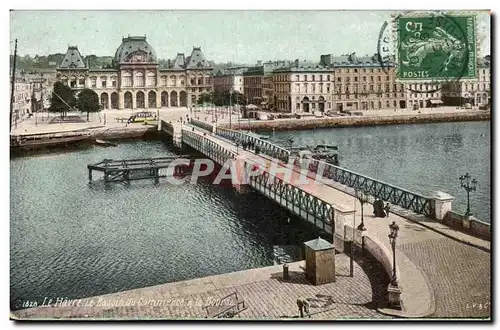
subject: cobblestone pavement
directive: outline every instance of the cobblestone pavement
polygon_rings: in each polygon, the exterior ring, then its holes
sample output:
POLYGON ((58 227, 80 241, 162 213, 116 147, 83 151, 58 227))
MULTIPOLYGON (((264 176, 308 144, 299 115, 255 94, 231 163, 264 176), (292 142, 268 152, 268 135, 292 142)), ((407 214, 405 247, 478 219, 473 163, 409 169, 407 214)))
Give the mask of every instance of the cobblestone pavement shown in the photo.
POLYGON ((441 236, 442 237, 413 243, 408 243, 398 247, 427 274, 429 280, 435 295, 436 310, 431 317, 490 317, 491 286, 490 282, 491 254, 478 249, 441 236))
POLYGON ((390 318, 377 312, 376 307, 386 304, 385 290, 389 279, 379 264, 371 259, 362 257, 357 254, 353 277, 348 276, 349 270, 349 257, 343 254, 336 255, 336 282, 318 286, 310 285, 304 276, 303 269, 304 261, 290 264, 290 280, 282 281, 282 266, 274 266, 162 285, 116 293, 92 298, 82 299, 82 304, 91 301, 123 302, 122 306, 78 307, 39 307, 11 312, 12 318, 23 319, 69 318, 154 319, 203 318, 208 315, 203 307, 236 291, 239 298, 244 300, 247 309, 233 317, 240 319, 265 319, 298 318, 299 314, 296 302, 299 297, 308 299, 311 303, 310 319, 369 318, 385 319, 390 318))

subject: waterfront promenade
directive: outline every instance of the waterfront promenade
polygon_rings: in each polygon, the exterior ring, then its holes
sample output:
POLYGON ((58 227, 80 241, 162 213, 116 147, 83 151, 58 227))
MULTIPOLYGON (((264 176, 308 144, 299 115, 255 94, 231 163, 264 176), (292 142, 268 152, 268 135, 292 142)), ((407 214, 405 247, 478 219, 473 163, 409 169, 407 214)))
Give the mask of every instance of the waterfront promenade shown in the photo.
MULTIPOLYGON (((299 119, 278 119, 267 121, 243 119, 234 111, 231 117, 231 124, 232 128, 255 129, 275 127, 276 130, 286 130, 291 123, 295 129, 304 128, 311 123, 315 125, 334 120, 345 123, 354 119, 358 121, 371 120, 378 118, 384 118, 415 117, 433 115, 453 115, 465 118, 469 116, 482 116, 489 115, 490 111, 459 109, 452 107, 443 107, 439 108, 426 108, 415 111, 407 109, 399 109, 395 111, 390 109, 362 111, 364 116, 310 117, 299 119)), ((13 135, 60 132, 83 129, 112 130, 120 131, 125 129, 133 131, 144 126, 138 123, 128 125, 124 122, 117 122, 115 118, 127 118, 139 110, 125 110, 106 110, 99 113, 91 113, 89 122, 77 123, 63 123, 49 124, 49 120, 57 116, 53 113, 38 113, 36 119, 34 116, 19 123, 11 129, 13 135)), ((220 109, 214 112, 211 108, 195 108, 191 110, 187 108, 162 108, 158 110, 162 119, 166 121, 176 121, 188 115, 210 123, 215 120, 216 115, 219 125, 228 125, 230 121, 227 110, 220 109)), ((75 112, 67 114, 80 116, 86 120, 86 113, 75 112)), ((158 109, 146 109, 155 113, 158 109)), ((337 124, 332 124, 333 128, 337 124)))
POLYGON ((80 307, 39 307, 11 312, 11 317, 15 319, 98 319, 130 320, 135 319, 198 319, 208 317, 203 307, 207 305, 218 305, 220 299, 234 292, 244 301, 247 309, 234 316, 234 319, 298 319, 299 313, 296 302, 299 297, 311 300, 311 315, 306 319, 351 319, 364 318, 385 319, 390 317, 377 311, 377 304, 385 304, 384 285, 388 280, 383 268, 358 254, 354 266, 354 277, 349 277, 349 257, 339 253, 336 257, 336 282, 318 286, 310 285, 303 275, 304 261, 289 264, 290 280, 284 281, 282 277, 282 265, 272 266, 160 285, 82 299, 80 307))

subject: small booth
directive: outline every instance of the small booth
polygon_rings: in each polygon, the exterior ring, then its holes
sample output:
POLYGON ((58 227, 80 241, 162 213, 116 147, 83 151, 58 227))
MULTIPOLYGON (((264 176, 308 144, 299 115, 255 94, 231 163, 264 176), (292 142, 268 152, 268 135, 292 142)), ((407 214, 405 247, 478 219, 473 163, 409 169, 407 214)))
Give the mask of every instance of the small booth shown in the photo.
POLYGON ((318 238, 304 243, 305 247, 306 272, 306 276, 314 285, 318 285, 335 282, 335 246, 319 237, 318 238))

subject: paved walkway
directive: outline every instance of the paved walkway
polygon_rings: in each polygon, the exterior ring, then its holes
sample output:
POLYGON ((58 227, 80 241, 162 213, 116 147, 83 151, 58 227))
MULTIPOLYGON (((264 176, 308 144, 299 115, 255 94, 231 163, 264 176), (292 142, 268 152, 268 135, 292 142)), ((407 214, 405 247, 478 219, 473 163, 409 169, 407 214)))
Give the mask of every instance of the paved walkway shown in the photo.
POLYGON ((11 312, 11 318, 24 320, 49 319, 111 319, 115 320, 146 319, 182 319, 205 318, 207 314, 204 307, 208 305, 218 305, 220 299, 236 291, 238 298, 244 300, 247 309, 233 317, 240 319, 295 319, 300 316, 296 302, 299 297, 308 300, 311 305, 310 319, 342 319, 375 318, 385 319, 390 317, 377 312, 377 306, 385 303, 385 287, 389 280, 383 269, 371 260, 361 257, 358 252, 354 269, 354 277, 349 277, 349 258, 343 254, 336 254, 336 282, 317 286, 309 284, 304 275, 304 261, 289 264, 290 280, 284 281, 282 275, 282 266, 273 266, 161 285, 69 301, 65 304, 75 306, 44 306, 11 312))
MULTIPOLYGON (((425 226, 393 213, 387 218, 373 218, 371 204, 364 207, 366 234, 376 240, 390 251, 388 236, 389 232, 389 222, 396 221, 400 228, 396 256, 398 268, 398 280, 402 286, 403 316, 416 317, 431 315, 439 316, 474 317, 490 317, 490 308, 469 307, 479 305, 489 305, 491 291, 490 282, 491 266, 490 253, 457 241, 439 233, 436 229, 444 226, 431 219, 424 217, 425 226), (460 282, 457 282, 457 272, 461 274, 460 282), (453 307, 448 305, 450 301, 454 301, 453 307), (441 245, 443 249, 435 249, 441 245)), ((298 172, 294 170, 291 181, 305 191, 319 196, 324 200, 335 205, 353 206, 359 215, 362 207, 351 194, 346 193, 350 188, 337 184, 329 185, 318 183, 298 184, 298 172)), ((255 154, 239 148, 239 158, 244 157, 267 167, 270 161, 280 162, 268 156, 255 154)), ((450 228, 446 230, 448 235, 474 242, 478 245, 489 247, 490 243, 450 228)), ((229 141, 213 135, 207 135, 208 138, 230 150, 237 151, 235 146, 229 141)))

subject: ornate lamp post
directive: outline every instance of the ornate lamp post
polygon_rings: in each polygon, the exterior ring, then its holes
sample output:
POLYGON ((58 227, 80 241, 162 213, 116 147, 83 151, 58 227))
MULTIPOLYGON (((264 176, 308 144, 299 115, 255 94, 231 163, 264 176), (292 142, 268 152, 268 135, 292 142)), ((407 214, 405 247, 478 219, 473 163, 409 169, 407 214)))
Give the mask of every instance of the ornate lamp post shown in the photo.
POLYGON ((389 238, 393 253, 393 272, 390 283, 388 287, 388 291, 389 305, 391 308, 401 310, 401 302, 400 297, 401 293, 401 289, 398 284, 396 272, 396 266, 395 247, 399 229, 399 227, 394 221, 389 225, 390 231, 389 238))
POLYGON ((467 193, 467 209, 465 215, 466 216, 470 216, 472 215, 470 211, 470 192, 476 190, 477 184, 478 183, 476 179, 471 180, 471 176, 467 172, 466 174, 459 177, 461 187, 465 189, 467 193))
POLYGON ((361 222, 357 229, 361 231, 365 231, 366 229, 366 227, 364 225, 364 205, 368 200, 368 194, 362 189, 356 189, 355 192, 355 197, 357 198, 361 205, 361 222))
POLYGON ((392 247, 393 255, 393 267, 391 280, 390 284, 397 287, 398 285, 396 271, 396 266, 395 247, 399 229, 399 227, 394 220, 389 226, 390 230, 390 234, 388 235, 391 247, 392 247))

